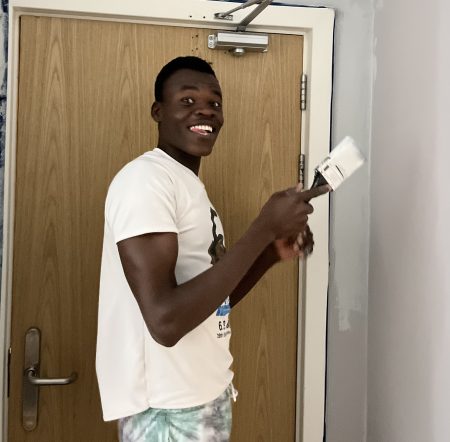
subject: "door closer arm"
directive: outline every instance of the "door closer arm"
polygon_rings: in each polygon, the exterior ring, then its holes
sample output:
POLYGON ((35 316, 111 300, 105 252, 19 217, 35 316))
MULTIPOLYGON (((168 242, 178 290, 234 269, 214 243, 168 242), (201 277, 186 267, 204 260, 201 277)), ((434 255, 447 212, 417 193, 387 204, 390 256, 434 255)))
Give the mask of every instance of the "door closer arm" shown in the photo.
POLYGON ((257 4, 258 6, 239 23, 236 29, 237 32, 244 32, 249 24, 268 6, 274 1, 272 0, 248 0, 247 2, 226 12, 217 13, 213 14, 216 19, 227 20, 232 20, 233 16, 231 14, 235 12, 257 4))

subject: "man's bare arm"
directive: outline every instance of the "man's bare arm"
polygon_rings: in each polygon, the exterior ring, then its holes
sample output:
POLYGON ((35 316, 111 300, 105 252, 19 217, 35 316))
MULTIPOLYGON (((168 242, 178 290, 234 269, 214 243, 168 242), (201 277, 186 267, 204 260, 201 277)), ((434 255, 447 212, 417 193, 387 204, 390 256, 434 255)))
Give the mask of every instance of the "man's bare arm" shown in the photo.
POLYGON ((269 245, 258 258, 230 296, 230 304, 232 308, 254 287, 261 278, 272 266, 278 262, 292 259, 298 257, 302 259, 309 255, 312 252, 314 244, 313 235, 308 225, 305 230, 301 233, 299 238, 283 239, 277 240, 269 245))
POLYGON ((260 214, 240 240, 214 266, 192 279, 178 286, 175 277, 175 268, 178 252, 177 234, 171 233, 152 233, 131 238, 118 242, 118 248, 125 275, 132 291, 138 303, 148 329, 156 341, 165 346, 173 346, 186 334, 206 319, 235 290, 264 251, 275 239, 292 236, 305 228, 308 214, 312 213, 312 208, 307 201, 314 197, 327 192, 325 187, 299 193, 292 189, 273 195, 263 208, 260 214))

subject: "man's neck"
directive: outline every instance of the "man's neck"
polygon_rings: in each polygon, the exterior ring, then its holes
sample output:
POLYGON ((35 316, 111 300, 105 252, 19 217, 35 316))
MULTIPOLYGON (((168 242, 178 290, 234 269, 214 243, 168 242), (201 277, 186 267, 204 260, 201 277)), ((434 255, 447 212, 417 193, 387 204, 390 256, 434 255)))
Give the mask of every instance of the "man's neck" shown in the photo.
POLYGON ((200 167, 201 159, 200 157, 195 157, 184 152, 178 149, 158 143, 157 147, 173 158, 175 160, 192 171, 198 176, 199 171, 200 167))

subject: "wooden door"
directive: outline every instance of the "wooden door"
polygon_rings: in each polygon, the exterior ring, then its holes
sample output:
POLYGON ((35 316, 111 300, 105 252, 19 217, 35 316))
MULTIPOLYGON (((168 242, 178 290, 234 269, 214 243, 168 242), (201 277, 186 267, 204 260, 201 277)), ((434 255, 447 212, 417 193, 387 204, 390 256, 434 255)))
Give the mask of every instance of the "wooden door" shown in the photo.
MULTIPOLYGON (((196 54, 211 61, 224 91, 226 122, 212 156, 204 162, 201 173, 213 202, 221 213, 229 246, 237 239, 271 193, 295 183, 300 140, 299 81, 302 63, 302 38, 295 36, 271 36, 269 53, 234 58, 228 53, 206 49, 208 30, 38 17, 21 17, 18 133, 16 183, 9 415, 9 441, 68 442, 116 440, 116 424, 102 422, 95 370, 96 326, 104 199, 110 179, 126 162, 155 146, 157 129, 150 116, 154 78, 164 63, 179 55, 196 54), (72 385, 40 388, 38 425, 34 431, 26 432, 22 427, 22 376, 25 332, 32 326, 41 329, 41 377, 63 377, 76 370, 80 378, 72 385)), ((277 266, 266 275, 254 291, 232 314, 235 383, 240 393, 234 412, 233 442, 268 441, 294 441, 295 417, 297 330, 297 265, 293 262, 277 266)))

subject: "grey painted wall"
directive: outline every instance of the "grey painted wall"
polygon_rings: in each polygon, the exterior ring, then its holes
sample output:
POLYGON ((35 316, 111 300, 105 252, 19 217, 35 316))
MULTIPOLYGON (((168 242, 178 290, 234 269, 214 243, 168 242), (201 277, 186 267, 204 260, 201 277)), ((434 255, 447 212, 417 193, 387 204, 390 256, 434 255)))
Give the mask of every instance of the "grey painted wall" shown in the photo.
POLYGON ((448 442, 450 438, 449 400, 450 396, 450 200, 449 192, 450 184, 450 82, 450 3, 446 0, 398 0, 377 3, 375 25, 377 72, 374 91, 371 199, 371 231, 369 293, 368 412, 368 442, 448 442))

